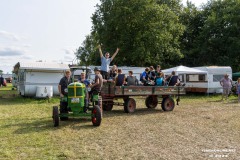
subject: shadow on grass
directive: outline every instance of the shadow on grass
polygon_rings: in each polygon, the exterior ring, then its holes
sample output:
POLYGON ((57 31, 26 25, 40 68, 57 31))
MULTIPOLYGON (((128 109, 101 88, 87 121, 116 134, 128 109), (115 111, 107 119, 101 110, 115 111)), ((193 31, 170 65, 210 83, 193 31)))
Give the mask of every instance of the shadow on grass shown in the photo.
POLYGON ((122 116, 120 117, 126 116, 137 115, 141 116, 139 115, 155 114, 164 113, 164 111, 163 110, 158 108, 154 109, 146 108, 139 108, 139 109, 137 108, 134 113, 125 113, 123 108, 122 106, 122 110, 114 110, 114 107, 112 111, 103 111, 103 116, 104 118, 111 117, 122 116))
POLYGON ((49 99, 45 98, 39 99, 41 98, 31 98, 27 97, 15 96, 9 96, 11 97, 5 96, 7 97, 0 97, 1 105, 11 105, 28 104, 30 103, 35 104, 52 104, 59 103, 59 98, 51 98, 49 99))
MULTIPOLYGON (((36 132, 53 131, 64 128, 65 127, 69 127, 74 129, 77 127, 83 129, 90 129, 94 128, 93 126, 90 118, 69 118, 69 120, 65 121, 59 121, 59 125, 58 127, 54 127, 52 118, 49 117, 48 119, 44 118, 45 119, 31 120, 27 122, 19 122, 14 124, 2 125, 0 128, 0 130, 3 130, 7 128, 17 127, 17 129, 12 133, 17 134, 27 134, 36 132)), ((21 121, 25 121, 27 120, 23 120, 21 121)))

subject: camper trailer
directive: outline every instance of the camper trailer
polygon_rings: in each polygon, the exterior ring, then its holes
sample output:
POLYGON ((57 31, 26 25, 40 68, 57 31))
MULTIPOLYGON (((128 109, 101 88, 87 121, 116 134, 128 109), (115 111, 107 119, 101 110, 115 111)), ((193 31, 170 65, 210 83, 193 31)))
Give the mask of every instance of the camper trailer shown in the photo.
POLYGON ((205 78, 205 82, 201 83, 201 87, 207 89, 207 93, 222 93, 223 91, 222 86, 220 84, 220 80, 224 77, 225 73, 226 75, 227 73, 232 80, 232 68, 229 66, 205 66, 201 67, 195 67, 193 68, 198 69, 202 71, 206 71, 207 72, 207 76, 205 78))
POLYGON ((227 66, 228 67, 217 66, 199 67, 195 67, 191 68, 183 66, 179 66, 177 67, 176 67, 164 70, 163 71, 166 75, 170 75, 172 71, 175 71, 179 78, 181 82, 185 84, 187 93, 188 92, 213 93, 222 93, 222 88, 219 81, 223 78, 225 74, 228 74, 230 79, 232 76, 232 71, 231 67, 227 66))
POLYGON ((166 77, 170 75, 172 71, 175 71, 176 75, 178 75, 179 78, 181 83, 184 84, 185 84, 186 90, 188 92, 207 92, 207 88, 203 88, 202 85, 202 83, 206 83, 207 72, 205 71, 200 70, 184 66, 180 65, 182 66, 179 66, 163 70, 162 71, 165 75, 166 77))
POLYGON ((50 97, 54 95, 59 95, 58 86, 60 79, 63 77, 66 70, 69 70, 69 66, 67 64, 49 63, 42 62, 26 63, 22 63, 18 62, 14 67, 14 69, 13 73, 16 74, 17 80, 16 85, 17 83, 17 89, 20 95, 25 96, 42 98, 45 97, 50 97))

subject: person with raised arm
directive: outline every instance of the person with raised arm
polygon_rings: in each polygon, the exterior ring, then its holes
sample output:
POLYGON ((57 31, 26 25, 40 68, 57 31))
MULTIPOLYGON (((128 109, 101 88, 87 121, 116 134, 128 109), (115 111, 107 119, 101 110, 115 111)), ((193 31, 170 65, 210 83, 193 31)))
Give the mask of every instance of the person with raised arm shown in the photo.
POLYGON ((101 69, 100 67, 101 71, 101 75, 104 77, 102 78, 107 80, 109 77, 109 69, 110 71, 109 67, 111 62, 115 57, 119 51, 119 48, 117 48, 115 52, 110 59, 110 53, 108 52, 105 53, 105 57, 104 57, 102 52, 101 45, 98 46, 98 47, 101 59, 101 69))

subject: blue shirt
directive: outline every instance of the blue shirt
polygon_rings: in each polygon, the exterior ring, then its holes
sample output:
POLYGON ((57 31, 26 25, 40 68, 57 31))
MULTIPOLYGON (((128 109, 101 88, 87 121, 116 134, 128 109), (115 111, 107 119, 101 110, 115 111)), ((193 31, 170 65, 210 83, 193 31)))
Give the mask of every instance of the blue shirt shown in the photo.
POLYGON ((80 80, 79 81, 80 83, 84 83, 86 87, 88 87, 90 83, 86 78, 83 82, 80 80))
POLYGON ((163 78, 162 77, 158 77, 156 80, 156 85, 158 86, 162 86, 163 84, 163 78))
POLYGON ((103 71, 108 72, 109 70, 110 63, 112 60, 112 58, 110 58, 106 59, 103 55, 101 58, 101 71, 103 71))

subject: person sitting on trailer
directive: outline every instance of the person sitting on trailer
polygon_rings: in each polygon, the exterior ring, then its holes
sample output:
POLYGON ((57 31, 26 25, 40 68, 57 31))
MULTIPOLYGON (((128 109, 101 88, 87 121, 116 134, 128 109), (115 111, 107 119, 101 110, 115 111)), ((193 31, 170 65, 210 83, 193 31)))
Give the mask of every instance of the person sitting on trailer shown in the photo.
POLYGON ((153 81, 155 81, 156 77, 156 74, 153 66, 150 66, 149 68, 150 70, 148 74, 149 79, 153 81))
POLYGON ((158 72, 157 75, 155 82, 155 85, 158 86, 163 86, 164 84, 164 76, 163 72, 158 72))
POLYGON ((147 85, 147 83, 149 80, 148 74, 149 72, 149 68, 147 68, 149 67, 145 68, 145 70, 140 76, 140 81, 141 81, 143 85, 147 85))
POLYGON ((172 71, 172 73, 166 80, 166 81, 168 84, 168 86, 178 86, 180 83, 180 81, 177 75, 175 75, 175 71, 172 71))
POLYGON ((115 78, 115 82, 116 86, 121 86, 125 84, 126 83, 125 80, 126 79, 125 74, 122 74, 122 69, 118 69, 118 73, 116 77, 115 78))
POLYGON ((110 71, 110 79, 113 79, 111 80, 115 79, 115 78, 117 74, 117 66, 115 65, 113 65, 110 71))
POLYGON ((135 75, 134 77, 133 75, 133 71, 128 71, 129 75, 130 76, 127 76, 126 80, 127 86, 134 85, 138 85, 138 80, 135 75))
POLYGON ((155 71, 156 74, 162 72, 161 70, 161 66, 159 65, 157 65, 157 67, 155 71))
POLYGON ((101 74, 100 73, 100 69, 96 67, 94 68, 95 76, 94 84, 90 85, 91 91, 89 93, 90 97, 94 94, 98 94, 100 92, 103 85, 103 78, 101 74))

